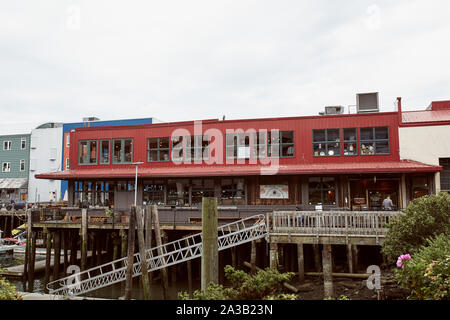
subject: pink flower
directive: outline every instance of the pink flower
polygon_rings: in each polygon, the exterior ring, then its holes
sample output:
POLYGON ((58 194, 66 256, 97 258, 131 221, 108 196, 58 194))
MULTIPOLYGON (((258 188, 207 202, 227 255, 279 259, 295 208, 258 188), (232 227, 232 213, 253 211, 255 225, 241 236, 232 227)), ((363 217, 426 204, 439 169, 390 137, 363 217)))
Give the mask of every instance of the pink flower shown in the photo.
POLYGON ((403 262, 411 259, 411 258, 410 254, 406 254, 402 255, 398 257, 397 264, 396 264, 398 268, 400 268, 404 269, 405 267, 405 266, 403 262))

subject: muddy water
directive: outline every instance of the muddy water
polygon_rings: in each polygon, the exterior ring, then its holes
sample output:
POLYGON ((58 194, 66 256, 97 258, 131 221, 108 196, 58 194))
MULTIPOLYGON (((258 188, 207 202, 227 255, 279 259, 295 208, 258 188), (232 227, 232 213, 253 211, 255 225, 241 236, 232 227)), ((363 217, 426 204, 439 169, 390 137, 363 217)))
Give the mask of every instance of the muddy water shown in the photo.
MULTIPOLYGON (((124 295, 124 290, 125 282, 115 284, 104 288, 84 294, 84 296, 111 299, 117 299, 124 295)), ((178 275, 176 284, 169 283, 169 299, 177 299, 179 291, 188 291, 188 286, 187 279, 179 279, 182 275, 178 275)), ((0 268, 4 268, 24 264, 24 256, 16 255, 14 257, 10 254, 5 256, 0 256, 0 268)), ((163 292, 160 279, 151 285, 151 300, 163 300, 163 292)), ((132 299, 142 299, 143 295, 142 286, 139 277, 133 279, 133 284, 132 299)), ((44 274, 37 274, 34 283, 34 292, 44 293, 44 274)), ((24 291, 24 283, 20 280, 14 279, 10 279, 10 282, 13 283, 18 291, 24 291)), ((199 281, 194 281, 194 290, 199 289, 200 286, 199 281)), ((45 256, 36 256, 36 261, 44 260, 45 256)))

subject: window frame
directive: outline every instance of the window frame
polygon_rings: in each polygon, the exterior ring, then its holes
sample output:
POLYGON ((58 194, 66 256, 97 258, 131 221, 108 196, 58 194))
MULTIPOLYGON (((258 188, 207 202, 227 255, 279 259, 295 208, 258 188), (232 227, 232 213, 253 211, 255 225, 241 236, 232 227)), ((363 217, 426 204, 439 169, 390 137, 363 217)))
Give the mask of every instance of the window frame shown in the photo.
POLYGON ((185 149, 183 153, 185 160, 190 161, 205 161, 209 160, 210 156, 209 152, 210 152, 209 148, 211 140, 209 136, 201 134, 203 135, 188 135, 183 137, 186 142, 184 145, 185 149), (201 143, 200 147, 195 146, 196 139, 198 139, 201 138, 201 143), (198 154, 198 149, 200 149, 200 158, 196 157, 198 154), (191 144, 193 139, 194 145, 191 144), (207 145, 203 144, 207 141, 207 145), (206 157, 203 156, 206 154, 206 157), (191 153, 194 152, 194 154, 191 153))
POLYGON ((360 127, 359 130, 359 154, 362 156, 368 156, 385 155, 389 155, 391 154, 390 143, 390 130, 389 126, 377 126, 373 127, 360 127), (376 146, 377 142, 386 142, 387 140, 387 147, 389 151, 388 153, 376 153, 376 146), (374 145, 374 153, 372 154, 364 154, 361 149, 364 143, 373 143, 374 145), (367 140, 363 140, 361 134, 361 130, 364 129, 369 129, 367 128, 372 128, 373 139, 371 140, 365 139, 367 140), (387 130, 387 139, 376 139, 376 128, 386 128, 387 130))
POLYGON ((78 165, 84 166, 85 165, 97 165, 99 161, 98 153, 98 140, 94 139, 88 139, 86 140, 79 140, 78 143, 78 165), (86 163, 80 163, 81 149, 81 144, 82 142, 86 142, 88 143, 87 146, 88 146, 87 151, 87 156, 88 162, 86 163), (96 143, 96 159, 95 163, 91 163, 90 161, 91 145, 92 141, 96 143))
POLYGON ((98 153, 99 151, 98 161, 99 165, 107 165, 111 164, 111 140, 109 139, 101 139, 100 141, 99 139, 99 144, 98 153), (108 161, 103 163, 102 158, 103 160, 102 144, 104 142, 108 142, 108 161))
POLYGON ((233 132, 229 133, 226 133, 225 138, 225 156, 227 160, 249 160, 252 154, 251 151, 251 133, 247 132, 233 132), (239 156, 239 147, 248 148, 249 151, 248 156, 240 157, 239 156), (244 144, 243 145, 239 144, 239 139, 241 138, 241 134, 244 140, 244 144), (228 137, 232 137, 232 144, 229 144, 229 142, 228 137), (233 150, 231 155, 230 157, 229 149, 233 150), (246 144, 246 140, 248 137, 248 145, 246 144))
POLYGON ((27 142, 26 138, 21 138, 21 150, 26 150, 27 146, 27 142))
MULTIPOLYGON (((267 158, 268 154, 268 149, 267 145, 268 139, 268 132, 267 130, 263 131, 259 130, 261 131, 253 132, 251 135, 250 145, 251 151, 251 158, 254 159, 263 159, 267 158), (264 134, 264 136, 261 144, 260 137, 260 133, 264 134), (260 153, 261 150, 264 150, 264 154, 262 156, 260 153), (255 143, 258 142, 260 143, 255 143)), ((295 153, 295 149, 294 147, 294 151, 295 153)))
POLYGON ((277 158, 281 159, 286 158, 295 158, 295 131, 293 130, 282 130, 284 131, 279 130, 278 133, 279 134, 278 139, 278 143, 271 143, 271 137, 272 131, 268 129, 267 136, 267 157, 270 158, 277 158), (292 146, 293 148, 293 152, 292 156, 283 156, 282 152, 283 148, 283 146, 292 146), (292 142, 287 143, 283 143, 283 133, 287 133, 285 132, 292 132, 292 142), (271 154, 272 146, 273 145, 278 145, 278 155, 276 156, 271 154))
POLYGON ((359 154, 358 132, 359 132, 358 128, 354 127, 355 128, 342 128, 342 155, 348 157, 354 156, 358 156, 359 154), (345 144, 347 143, 353 143, 355 144, 355 148, 356 154, 349 154, 345 155, 345 144), (346 140, 345 137, 345 130, 354 130, 355 132, 355 140, 346 140))
POLYGON ((26 164, 25 159, 21 159, 19 162, 19 170, 20 172, 24 172, 26 168, 26 164), (23 168, 22 170, 22 166, 23 164, 23 168))
POLYGON ((11 162, 2 162, 2 173, 10 173, 11 171, 11 162), (8 171, 7 169, 6 171, 4 165, 7 164, 8 171))
POLYGON ((169 162, 170 160, 170 153, 171 155, 170 148, 171 140, 169 136, 165 136, 167 137, 151 137, 147 138, 147 162, 153 163, 156 162, 169 162), (167 151, 168 156, 167 160, 160 160, 161 151, 167 151), (150 146, 150 143, 151 139, 157 139, 157 148, 153 148, 153 150, 150 146), (167 143, 168 147, 166 148, 162 148, 160 147, 161 139, 167 139, 167 143), (156 151, 157 153, 157 160, 150 160, 150 155, 152 151, 156 151))
POLYGON ((11 151, 12 149, 12 141, 8 140, 4 140, 6 141, 3 141, 3 151, 11 151), (8 146, 6 149, 5 146, 8 145, 8 146))
POLYGON ((328 157, 338 157, 342 155, 342 140, 341 129, 339 128, 327 128, 323 129, 313 129, 312 132, 312 153, 313 157, 317 158, 328 157), (335 154, 331 155, 328 154, 328 145, 332 143, 339 143, 339 154, 335 154), (328 140, 328 131, 331 130, 338 130, 339 134, 339 142, 330 140, 328 140), (314 147, 319 144, 321 144, 325 145, 325 155, 320 155, 320 153, 317 155, 314 154, 314 147), (314 133, 318 131, 324 131, 325 133, 325 140, 321 141, 314 141, 314 133))
POLYGON ((185 142, 184 136, 171 136, 170 139, 170 144, 171 148, 170 153, 170 158, 172 162, 183 162, 184 158, 184 153, 185 155, 184 148, 184 140, 185 142), (177 151, 178 153, 178 150, 181 150, 181 158, 174 158, 174 151, 177 151), (176 141, 177 141, 177 145, 175 148, 174 143, 176 141), (178 141, 175 139, 179 139, 178 141))
POLYGON ((112 164, 129 164, 133 163, 134 153, 134 139, 132 138, 115 138, 113 139, 112 140, 112 146, 111 150, 112 154, 112 164), (121 161, 119 162, 115 161, 114 152, 114 146, 116 141, 121 141, 121 148, 120 157, 121 161), (131 161, 125 161, 125 141, 127 141, 128 140, 132 141, 131 142, 131 161))
POLYGON ((310 178, 319 178, 320 180, 320 188, 317 188, 311 189, 309 185, 310 182, 308 178, 308 205, 324 205, 335 206, 338 204, 337 195, 337 186, 336 177, 330 176, 325 176, 315 177, 308 177, 310 178), (320 191, 321 197, 321 203, 319 204, 311 204, 310 199, 311 190, 312 191, 320 191), (327 192, 331 190, 335 191, 334 192, 334 203, 332 204, 324 203, 325 196, 325 192, 327 192), (332 188, 324 188, 324 178, 332 178, 333 180, 334 187, 332 188))

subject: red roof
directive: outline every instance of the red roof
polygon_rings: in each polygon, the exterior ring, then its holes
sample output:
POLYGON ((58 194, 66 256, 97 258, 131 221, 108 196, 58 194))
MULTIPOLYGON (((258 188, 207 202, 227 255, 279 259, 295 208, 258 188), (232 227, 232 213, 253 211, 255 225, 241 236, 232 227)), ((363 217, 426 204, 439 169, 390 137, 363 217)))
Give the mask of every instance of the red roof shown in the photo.
POLYGON ((402 120, 403 124, 421 123, 446 124, 450 124, 450 110, 442 110, 434 110, 416 111, 402 112, 402 120))
MULTIPOLYGON (((434 172, 441 171, 443 167, 420 163, 415 161, 405 160, 400 161, 372 162, 320 164, 282 165, 277 168, 268 166, 258 165, 234 165, 212 166, 180 166, 168 168, 140 168, 138 171, 138 177, 142 178, 149 177, 190 177, 213 176, 241 176, 264 175, 315 174, 348 174, 371 173, 399 173, 422 172, 434 172)), ((96 178, 100 179, 117 178, 135 178, 135 167, 122 168, 84 169, 63 171, 40 174, 34 176, 39 179, 51 179, 55 180, 78 179, 85 179, 96 178)))

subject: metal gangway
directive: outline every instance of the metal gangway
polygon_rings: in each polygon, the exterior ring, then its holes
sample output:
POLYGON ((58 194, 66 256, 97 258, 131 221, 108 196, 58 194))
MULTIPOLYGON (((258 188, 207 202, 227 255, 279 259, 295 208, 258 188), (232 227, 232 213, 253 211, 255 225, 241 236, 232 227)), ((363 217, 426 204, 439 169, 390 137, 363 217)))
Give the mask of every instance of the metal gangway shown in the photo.
MULTIPOLYGON (((127 256, 108 263, 88 269, 46 284, 50 294, 61 296, 76 296, 121 282, 126 279, 126 272, 128 261, 127 256)), ((202 234, 199 233, 194 235, 171 242, 152 248, 146 250, 147 271, 154 271, 193 259, 201 257, 202 251, 202 234)), ((268 234, 264 215, 256 215, 218 227, 218 251, 223 250, 259 239, 264 238, 268 234)), ((134 258, 132 277, 136 277, 141 275, 141 258, 139 253, 135 253, 134 258)))

